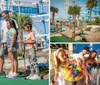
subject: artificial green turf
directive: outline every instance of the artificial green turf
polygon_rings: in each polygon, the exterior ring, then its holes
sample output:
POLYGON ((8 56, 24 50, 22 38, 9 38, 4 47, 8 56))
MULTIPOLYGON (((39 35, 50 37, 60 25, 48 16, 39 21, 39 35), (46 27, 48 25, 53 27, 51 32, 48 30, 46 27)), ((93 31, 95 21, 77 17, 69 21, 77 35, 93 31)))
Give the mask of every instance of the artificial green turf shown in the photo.
POLYGON ((53 42, 84 42, 81 40, 75 41, 70 39, 63 36, 53 36, 55 37, 50 37, 50 41, 53 42))
POLYGON ((20 57, 18 57, 17 60, 19 61, 20 60, 24 60, 24 58, 20 57))
POLYGON ((48 79, 34 80, 25 80, 24 77, 21 77, 13 79, 5 78, 5 76, 1 76, 0 74, 0 85, 49 85, 49 80, 48 79))

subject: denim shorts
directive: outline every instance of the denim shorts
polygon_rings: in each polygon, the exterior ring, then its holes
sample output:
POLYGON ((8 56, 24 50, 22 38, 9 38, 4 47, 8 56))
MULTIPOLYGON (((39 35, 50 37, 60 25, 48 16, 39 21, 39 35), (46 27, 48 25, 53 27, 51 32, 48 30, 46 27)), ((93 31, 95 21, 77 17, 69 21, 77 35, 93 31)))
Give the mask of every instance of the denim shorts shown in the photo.
MULTIPOLYGON (((18 42, 15 41, 13 46, 12 49, 13 52, 16 52, 18 48, 18 42)), ((10 45, 8 45, 8 50, 10 47, 10 45)))
MULTIPOLYGON (((14 46, 13 44, 12 50, 13 52, 17 51, 17 50, 19 46, 17 41, 14 41, 14 46)), ((7 44, 8 50, 10 47, 11 39, 8 39, 7 44)))

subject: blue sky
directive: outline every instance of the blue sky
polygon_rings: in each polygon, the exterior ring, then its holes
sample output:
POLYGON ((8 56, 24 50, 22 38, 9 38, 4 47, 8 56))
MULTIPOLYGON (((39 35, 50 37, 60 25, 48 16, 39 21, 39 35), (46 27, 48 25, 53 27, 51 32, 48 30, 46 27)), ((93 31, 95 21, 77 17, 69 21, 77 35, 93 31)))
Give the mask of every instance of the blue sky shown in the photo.
MULTIPOLYGON (((64 12, 65 14, 64 9, 64 4, 65 0, 51 0, 51 6, 54 6, 58 8, 59 9, 59 13, 58 14, 57 13, 55 17, 58 18, 64 18, 64 12)), ((76 4, 81 5, 85 5, 85 4, 87 0, 76 0, 76 4)), ((100 8, 100 0, 97 1, 99 1, 98 5, 100 8)), ((70 1, 71 1, 72 0, 70 0, 70 1)), ((85 10, 84 11, 85 13, 85 10)))

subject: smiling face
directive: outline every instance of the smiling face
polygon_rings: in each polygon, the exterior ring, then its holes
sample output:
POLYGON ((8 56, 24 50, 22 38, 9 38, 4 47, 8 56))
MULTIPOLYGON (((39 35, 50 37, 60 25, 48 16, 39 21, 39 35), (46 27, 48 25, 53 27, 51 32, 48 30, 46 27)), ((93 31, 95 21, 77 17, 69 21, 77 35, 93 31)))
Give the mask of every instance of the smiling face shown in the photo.
POLYGON ((97 54, 97 52, 96 54, 95 52, 91 54, 91 58, 95 58, 97 54))
POLYGON ((82 52, 84 56, 85 55, 87 54, 87 50, 83 50, 82 52))
POLYGON ((11 24, 7 21, 7 28, 10 29, 11 28, 11 24))
POLYGON ((66 57, 67 59, 66 52, 64 51, 60 51, 58 54, 58 58, 59 58, 61 62, 66 62, 66 57))
POLYGON ((9 15, 5 13, 2 13, 2 17, 7 20, 9 17, 9 15))
POLYGON ((95 59, 96 55, 97 55, 97 51, 93 50, 92 50, 89 55, 89 59, 95 59))
POLYGON ((28 27, 24 26, 25 31, 29 32, 30 30, 28 27))

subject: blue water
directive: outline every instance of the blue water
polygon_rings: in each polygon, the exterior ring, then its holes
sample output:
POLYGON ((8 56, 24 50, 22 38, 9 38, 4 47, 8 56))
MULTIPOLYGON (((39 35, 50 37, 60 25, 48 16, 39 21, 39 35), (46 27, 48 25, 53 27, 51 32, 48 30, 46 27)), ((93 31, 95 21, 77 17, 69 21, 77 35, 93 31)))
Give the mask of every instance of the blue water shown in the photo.
MULTIPOLYGON (((56 31, 56 30, 54 26, 51 26, 50 29, 50 33, 55 33, 56 31)), ((64 30, 66 29, 62 28, 62 32, 66 31, 64 30)), ((60 27, 58 30, 59 33, 60 29, 60 27)))
POLYGON ((84 34, 79 34, 79 36, 84 36, 89 34, 82 33, 84 34))

